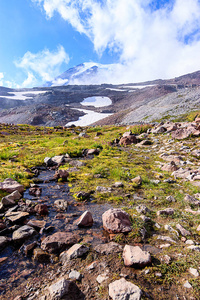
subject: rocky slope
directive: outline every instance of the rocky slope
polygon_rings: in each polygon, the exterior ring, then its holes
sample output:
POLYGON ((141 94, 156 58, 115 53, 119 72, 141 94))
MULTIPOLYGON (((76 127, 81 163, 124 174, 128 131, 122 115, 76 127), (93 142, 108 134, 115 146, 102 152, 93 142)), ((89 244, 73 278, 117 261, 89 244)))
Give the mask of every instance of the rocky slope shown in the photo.
POLYGON ((6 178, 0 182, 0 190, 2 197, 0 208, 0 299, 29 300, 33 299, 46 300, 64 299, 73 300, 84 299, 88 300, 127 299, 184 299, 197 300, 200 296, 199 284, 200 244, 199 232, 200 228, 200 172, 199 167, 200 119, 196 118, 195 122, 187 123, 175 123, 167 122, 152 126, 85 128, 57 129, 1 125, 1 148, 7 150, 7 155, 1 153, 1 177, 11 168, 31 175, 34 183, 26 190, 19 181, 23 173, 18 173, 18 180, 6 178), (28 161, 34 155, 44 158, 43 166, 27 167, 28 161))
POLYGON ((63 126, 69 122, 77 121, 84 113, 76 109, 86 109, 101 113, 112 113, 113 115, 95 124, 133 124, 139 122, 150 122, 165 117, 175 117, 188 111, 194 110, 198 110, 200 106, 200 71, 194 73, 168 80, 157 80, 137 84, 115 85, 89 85, 83 86, 72 85, 55 87, 51 87, 17 90, 11 90, 0 87, 0 122, 7 123, 45 125, 52 126, 59 125, 63 126), (84 106, 80 104, 85 98, 95 96, 108 97, 112 100, 112 104, 103 108, 91 106, 84 106))

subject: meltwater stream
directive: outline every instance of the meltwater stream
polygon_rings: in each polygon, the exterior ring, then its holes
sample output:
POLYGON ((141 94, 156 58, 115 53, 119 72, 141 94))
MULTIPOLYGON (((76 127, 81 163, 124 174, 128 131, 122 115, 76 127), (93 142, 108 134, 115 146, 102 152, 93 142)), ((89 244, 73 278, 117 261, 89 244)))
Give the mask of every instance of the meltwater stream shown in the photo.
MULTIPOLYGON (((40 204, 47 204, 49 212, 47 216, 30 215, 20 226, 25 225, 30 219, 37 220, 43 220, 47 223, 45 227, 53 228, 50 232, 38 233, 37 237, 30 238, 30 242, 36 240, 39 248, 41 241, 44 237, 59 231, 66 231, 78 234, 82 239, 82 241, 94 245, 102 242, 105 238, 102 226, 102 214, 112 206, 108 204, 99 204, 88 202, 77 202, 70 194, 68 184, 61 182, 56 182, 53 177, 55 171, 49 170, 42 170, 38 178, 41 183, 37 184, 42 188, 42 192, 41 196, 37 198, 29 195, 29 190, 25 190, 24 197, 25 200, 30 200, 35 203, 40 204), (92 214, 94 222, 93 226, 89 228, 79 228, 75 222, 84 211, 89 210, 92 214), (64 199, 68 201, 68 206, 67 210, 61 212, 56 209, 53 202, 59 199, 64 199)), ((17 287, 23 282, 31 276, 37 276, 38 266, 41 268, 41 262, 40 264, 31 257, 24 256, 23 245, 21 247, 14 245, 11 241, 11 245, 0 251, 0 262, 3 257, 7 258, 4 262, 0 263, 0 298, 9 290, 11 291, 13 287, 17 287)), ((6 235, 12 238, 12 231, 6 235)))

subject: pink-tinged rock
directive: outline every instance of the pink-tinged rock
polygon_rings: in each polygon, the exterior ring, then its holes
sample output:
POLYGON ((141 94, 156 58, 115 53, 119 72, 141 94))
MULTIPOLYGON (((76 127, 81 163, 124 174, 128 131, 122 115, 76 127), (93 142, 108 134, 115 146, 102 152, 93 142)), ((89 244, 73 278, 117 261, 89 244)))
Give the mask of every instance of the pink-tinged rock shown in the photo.
POLYGON ((99 149, 88 149, 87 152, 87 156, 90 155, 97 155, 101 152, 100 151, 99 149))
POLYGON ((113 242, 109 242, 111 243, 101 244, 99 244, 94 247, 94 250, 99 253, 108 255, 114 253, 118 253, 123 251, 123 247, 117 243, 113 242))
POLYGON ((102 215, 103 225, 104 229, 110 233, 121 233, 130 232, 131 230, 131 222, 128 213, 120 209, 109 209, 102 215))
POLYGON ((151 256, 149 252, 145 251, 144 251, 138 246, 132 246, 126 245, 124 248, 123 253, 123 257, 125 266, 134 266, 143 267, 147 265, 151 264, 151 256))
POLYGON ((123 278, 119 280, 117 280, 109 284, 109 296, 114 300, 127 300, 125 299, 134 300, 140 300, 142 295, 142 292, 139 287, 130 282, 127 281, 123 278))
POLYGON ((138 139, 135 137, 137 136, 131 135, 123 137, 122 137, 119 142, 119 144, 125 146, 138 143, 138 139))
POLYGON ((167 131, 167 130, 164 126, 160 126, 154 129, 152 129, 152 133, 155 134, 163 133, 167 131))
POLYGON ((2 198, 2 201, 1 201, 4 206, 12 206, 16 204, 15 201, 21 199, 22 195, 20 194, 18 190, 11 193, 11 194, 6 196, 2 198))
POLYGON ((161 168, 162 171, 173 172, 178 170, 179 169, 175 163, 174 161, 169 162, 171 163, 166 164, 162 167, 161 168))
POLYGON ((47 237, 42 241, 41 245, 41 249, 50 253, 56 253, 64 250, 68 247, 78 242, 78 240, 79 240, 77 236, 71 233, 67 232, 57 232, 47 237))
POLYGON ((37 212, 39 215, 43 216, 48 214, 48 208, 46 204, 40 204, 36 205, 34 209, 36 213, 37 212))
POLYGON ((57 170, 54 175, 54 178, 57 179, 63 179, 61 180, 66 181, 69 175, 69 174, 67 170, 59 169, 61 170, 57 170))
POLYGON ((19 191, 17 192, 22 193, 24 192, 24 187, 16 181, 11 178, 8 178, 6 179, 2 182, 0 182, 0 190, 7 191, 5 192, 11 193, 15 191, 19 191))
POLYGON ((80 227, 89 227, 93 225, 93 218, 91 212, 87 211, 85 211, 80 217, 77 221, 77 225, 80 227))
POLYGON ((180 232, 183 236, 191 235, 191 233, 182 226, 183 225, 177 224, 176 227, 180 232))
POLYGON ((15 212, 10 212, 8 211, 5 215, 6 218, 13 223, 18 223, 22 221, 24 219, 29 216, 29 213, 27 212, 23 212, 19 211, 15 212))
POLYGON ((68 261, 75 258, 81 257, 86 254, 89 250, 89 248, 84 245, 78 244, 74 244, 71 248, 66 251, 65 251, 61 253, 59 258, 62 263, 63 264, 64 264, 68 261))
POLYGON ((29 220, 27 224, 29 226, 33 227, 37 229, 41 229, 41 228, 45 227, 46 223, 44 220, 29 220))

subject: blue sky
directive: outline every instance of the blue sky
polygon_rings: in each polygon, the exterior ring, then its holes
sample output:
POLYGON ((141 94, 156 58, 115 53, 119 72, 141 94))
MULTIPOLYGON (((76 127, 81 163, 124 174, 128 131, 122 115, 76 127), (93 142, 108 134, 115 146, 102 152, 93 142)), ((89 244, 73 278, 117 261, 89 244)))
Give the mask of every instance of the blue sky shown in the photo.
POLYGON ((159 78, 168 78, 195 71, 200 69, 200 2, 196 0, 171 0, 165 1, 145 0, 18 0, 0 0, 0 85, 12 87, 28 87, 41 85, 45 82, 54 78, 69 68, 81 63, 93 61, 103 64, 119 64, 118 72, 111 73, 106 80, 112 83, 135 82, 159 78))

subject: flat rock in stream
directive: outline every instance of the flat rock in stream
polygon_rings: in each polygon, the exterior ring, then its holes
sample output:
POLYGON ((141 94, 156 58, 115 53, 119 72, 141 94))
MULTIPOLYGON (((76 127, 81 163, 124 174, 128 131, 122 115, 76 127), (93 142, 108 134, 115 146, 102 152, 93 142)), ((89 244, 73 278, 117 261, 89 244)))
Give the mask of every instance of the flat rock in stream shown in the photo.
POLYGON ((68 232, 57 232, 47 237, 42 241, 41 245, 41 249, 50 253, 55 253, 60 252, 66 249, 66 248, 75 244, 79 241, 79 237, 76 235, 72 233, 68 232))
POLYGON ((23 226, 18 229, 14 231, 12 237, 13 241, 18 242, 22 242, 27 239, 37 234, 37 232, 31 227, 27 225, 25 225, 23 226))
POLYGON ((29 216, 29 213, 28 212, 24 212, 18 211, 17 212, 13 211, 8 211, 5 215, 6 218, 13 223, 21 222, 23 219, 29 216))

